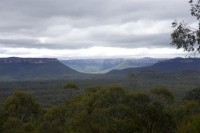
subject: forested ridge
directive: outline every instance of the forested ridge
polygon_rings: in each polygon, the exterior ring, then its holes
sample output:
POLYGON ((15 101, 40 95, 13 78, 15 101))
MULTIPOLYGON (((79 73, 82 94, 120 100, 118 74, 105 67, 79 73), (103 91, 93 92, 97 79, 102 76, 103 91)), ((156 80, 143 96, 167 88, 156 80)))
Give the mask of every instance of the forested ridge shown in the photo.
MULTIPOLYGON (((128 91, 117 85, 113 85, 105 88, 99 87, 90 87, 85 90, 85 92, 77 96, 72 96, 62 104, 51 106, 45 106, 40 103, 30 94, 26 92, 20 91, 15 92, 11 95, 1 104, 0 113, 0 132, 3 133, 200 133, 200 96, 198 95, 200 92, 200 88, 189 91, 181 101, 177 102, 175 97, 166 87, 159 87, 151 89, 147 91, 137 92, 128 91)), ((66 93, 70 93, 68 89, 79 89, 76 85, 71 83, 65 86, 66 93)))

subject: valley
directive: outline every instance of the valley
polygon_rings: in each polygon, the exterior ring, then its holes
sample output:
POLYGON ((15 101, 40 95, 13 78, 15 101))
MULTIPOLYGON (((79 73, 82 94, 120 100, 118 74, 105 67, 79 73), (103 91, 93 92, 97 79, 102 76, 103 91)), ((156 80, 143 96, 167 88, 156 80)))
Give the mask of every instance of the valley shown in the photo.
POLYGON ((119 58, 113 59, 85 59, 67 60, 60 60, 63 64, 77 71, 85 73, 106 73, 110 71, 115 69, 118 70, 129 68, 135 68, 147 66, 150 66, 163 60, 168 60, 165 58, 153 58, 145 57, 147 58, 136 59, 138 58, 128 59, 119 58))
MULTIPOLYGON (((110 72, 102 74, 91 74, 81 73, 74 70, 66 66, 61 63, 56 59, 32 59, 30 62, 30 59, 8 58, 7 60, 3 59, 0 59, 0 89, 1 101, 11 94, 15 91, 20 90, 27 91, 31 93, 37 97, 42 104, 51 105, 55 103, 61 103, 67 99, 67 94, 63 88, 66 83, 71 82, 75 82, 80 88, 80 90, 76 91, 76 95, 80 94, 89 87, 94 86, 106 87, 112 84, 117 84, 123 86, 127 90, 133 91, 131 84, 132 80, 128 75, 129 73, 133 73, 135 77, 136 81, 136 91, 145 91, 155 87, 161 86, 165 86, 171 91, 180 99, 184 97, 185 93, 200 86, 200 74, 199 67, 200 59, 187 59, 179 58, 168 60, 161 61, 150 66, 146 66, 134 68, 130 68, 118 70, 111 70, 110 72)), ((101 65, 105 63, 102 62, 98 64, 101 65)), ((149 60, 144 62, 150 62, 149 60)))

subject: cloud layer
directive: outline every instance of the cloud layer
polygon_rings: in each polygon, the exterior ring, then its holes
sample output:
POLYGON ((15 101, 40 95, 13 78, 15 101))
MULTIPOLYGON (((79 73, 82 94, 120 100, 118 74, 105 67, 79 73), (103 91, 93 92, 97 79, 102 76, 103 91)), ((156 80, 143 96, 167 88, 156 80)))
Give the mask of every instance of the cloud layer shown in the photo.
MULTIPOLYGON (((0 0, 0 45, 2 49, 6 49, 12 51, 12 49, 29 49, 30 54, 30 49, 46 49, 49 51, 71 51, 85 49, 90 49, 94 47, 103 47, 108 49, 112 48, 116 50, 116 48, 127 49, 151 49, 166 48, 171 49, 170 42, 171 22, 175 19, 182 19, 186 20, 190 23, 194 23, 194 19, 190 16, 188 0, 163 0, 165 1, 157 0, 108 0, 55 0, 0 0)), ((23 50, 17 54, 19 55, 24 54, 23 50)), ((52 56, 53 53, 49 52, 49 56, 52 56)), ((13 55, 6 53, 1 53, 7 55, 13 55)))

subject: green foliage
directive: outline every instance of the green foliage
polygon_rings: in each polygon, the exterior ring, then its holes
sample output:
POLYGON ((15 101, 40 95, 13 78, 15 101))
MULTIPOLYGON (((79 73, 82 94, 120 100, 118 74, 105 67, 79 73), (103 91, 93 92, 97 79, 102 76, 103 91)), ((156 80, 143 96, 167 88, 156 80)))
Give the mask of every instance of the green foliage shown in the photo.
POLYGON ((195 50, 194 46, 196 42, 196 36, 195 32, 190 29, 187 25, 187 24, 183 22, 179 24, 177 22, 173 22, 173 28, 175 28, 172 34, 171 35, 172 40, 171 44, 176 46, 178 49, 182 48, 187 51, 190 52, 195 50))
POLYGON ((39 113, 39 104, 37 104, 35 100, 31 95, 24 92, 15 92, 12 96, 8 97, 6 101, 5 102, 4 109, 7 114, 12 117, 16 117, 19 118, 20 121, 25 122, 27 122, 33 115, 33 117, 39 113))
POLYGON ((157 102, 161 103, 165 105, 172 104, 173 103, 175 98, 173 94, 165 87, 162 87, 162 86, 158 88, 154 88, 150 90, 150 94, 152 94, 152 98, 157 102))
POLYGON ((78 89, 78 86, 73 82, 68 82, 64 87, 64 89, 78 89))
POLYGON ((191 0, 189 1, 191 8, 191 15, 197 18, 199 24, 197 29, 194 29, 190 27, 185 23, 183 22, 179 23, 175 21, 175 22, 172 23, 172 27, 174 28, 173 34, 172 32, 171 37, 172 41, 171 44, 176 46, 178 49, 183 48, 184 50, 189 52, 194 51, 199 53, 200 51, 200 21, 199 23, 200 15, 200 0, 191 0))
POLYGON ((175 98, 171 92, 164 87, 155 88, 147 92, 131 92, 124 90, 120 85, 112 85, 106 88, 96 87, 90 87, 81 95, 74 97, 59 105, 47 108, 40 106, 31 95, 24 92, 17 92, 7 98, 0 111, 0 132, 5 133, 71 133, 142 133, 172 133, 176 132, 183 133, 199 133, 200 113, 200 107, 197 101, 184 101, 181 105, 176 105, 174 102, 175 98))
POLYGON ((3 119, 4 121, 2 125, 2 131, 6 133, 20 132, 24 132, 33 131, 34 127, 35 129, 35 124, 37 124, 38 123, 34 123, 38 118, 40 115, 40 107, 39 105, 32 96, 32 95, 29 94, 24 92, 14 92, 12 96, 8 97, 5 102, 3 109, 4 113, 3 119))
POLYGON ((3 108, 0 104, 0 133, 2 130, 3 121, 4 113, 3 108))
POLYGON ((94 93, 100 90, 101 89, 103 89, 101 87, 97 86, 91 86, 87 88, 85 92, 88 93, 94 93))
POLYGON ((199 133, 200 131, 200 115, 197 115, 193 117, 192 116, 191 120, 185 122, 180 125, 180 127, 178 127, 178 131, 176 132, 181 133, 199 133))
POLYGON ((54 107, 50 109, 48 109, 46 113, 44 115, 41 123, 38 129, 39 132, 42 133, 46 133, 50 132, 53 133, 63 133, 65 129, 65 124, 67 120, 68 116, 66 114, 67 109, 62 105, 59 105, 61 106, 54 107))
POLYGON ((189 91, 185 97, 186 101, 187 100, 193 101, 191 100, 197 101, 200 105, 200 88, 196 88, 196 89, 189 91))
POLYGON ((68 82, 64 87, 64 89, 68 90, 70 99, 72 96, 72 91, 74 90, 78 90, 79 89, 77 85, 73 82, 68 82))
POLYGON ((183 122, 190 120, 190 118, 191 118, 196 115, 200 113, 200 107, 198 103, 194 101, 186 101, 178 108, 176 108, 175 115, 175 117, 177 125, 180 125, 178 124, 182 125, 182 121, 183 122))
POLYGON ((168 113, 164 111, 164 107, 153 102, 148 94, 140 93, 131 93, 124 90, 119 86, 111 86, 111 87, 97 91, 88 92, 84 95, 76 99, 74 105, 78 104, 78 107, 81 108, 79 114, 74 111, 77 115, 70 115, 75 116, 79 120, 75 122, 76 124, 76 128, 71 130, 75 132, 81 131, 79 132, 94 133, 92 132, 99 133, 105 133, 138 132, 145 132, 143 133, 153 132, 157 133, 161 131, 164 132, 173 130, 173 124, 171 117, 168 113))

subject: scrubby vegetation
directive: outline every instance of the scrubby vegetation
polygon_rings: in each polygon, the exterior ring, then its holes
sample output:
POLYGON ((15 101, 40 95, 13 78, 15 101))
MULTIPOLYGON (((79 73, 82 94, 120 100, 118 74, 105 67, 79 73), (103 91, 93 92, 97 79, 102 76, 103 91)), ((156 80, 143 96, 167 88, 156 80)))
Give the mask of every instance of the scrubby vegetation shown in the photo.
POLYGON ((134 77, 127 74, 121 75, 113 75, 113 77, 105 76, 99 78, 97 77, 89 79, 71 80, 67 79, 63 80, 46 80, 18 81, 12 82, 8 81, 6 82, 0 81, 0 104, 10 95, 15 91, 27 91, 31 93, 36 98, 38 102, 47 105, 53 105, 62 103, 70 97, 69 93, 66 93, 71 90, 71 94, 76 96, 82 94, 85 90, 87 88, 91 86, 100 86, 105 87, 111 84, 120 84, 124 89, 132 91, 145 91, 150 89, 153 87, 161 86, 165 86, 176 96, 176 100, 180 100, 184 97, 185 93, 200 86, 200 73, 195 71, 188 71, 173 73, 160 73, 149 71, 142 71, 144 72, 134 73, 134 77), (70 88, 64 89, 65 84, 66 85, 71 82, 76 83, 79 88, 77 89, 70 88))
POLYGON ((177 133, 200 133, 200 99, 196 92, 200 92, 200 88, 190 91, 181 102, 177 103, 176 98, 169 90, 164 87, 159 87, 143 92, 130 92, 117 85, 113 85, 105 88, 97 87, 89 87, 83 94, 72 97, 61 104, 48 107, 46 107, 38 103, 34 97, 28 93, 20 91, 14 93, 5 100, 0 109, 0 132, 3 133, 177 133))

